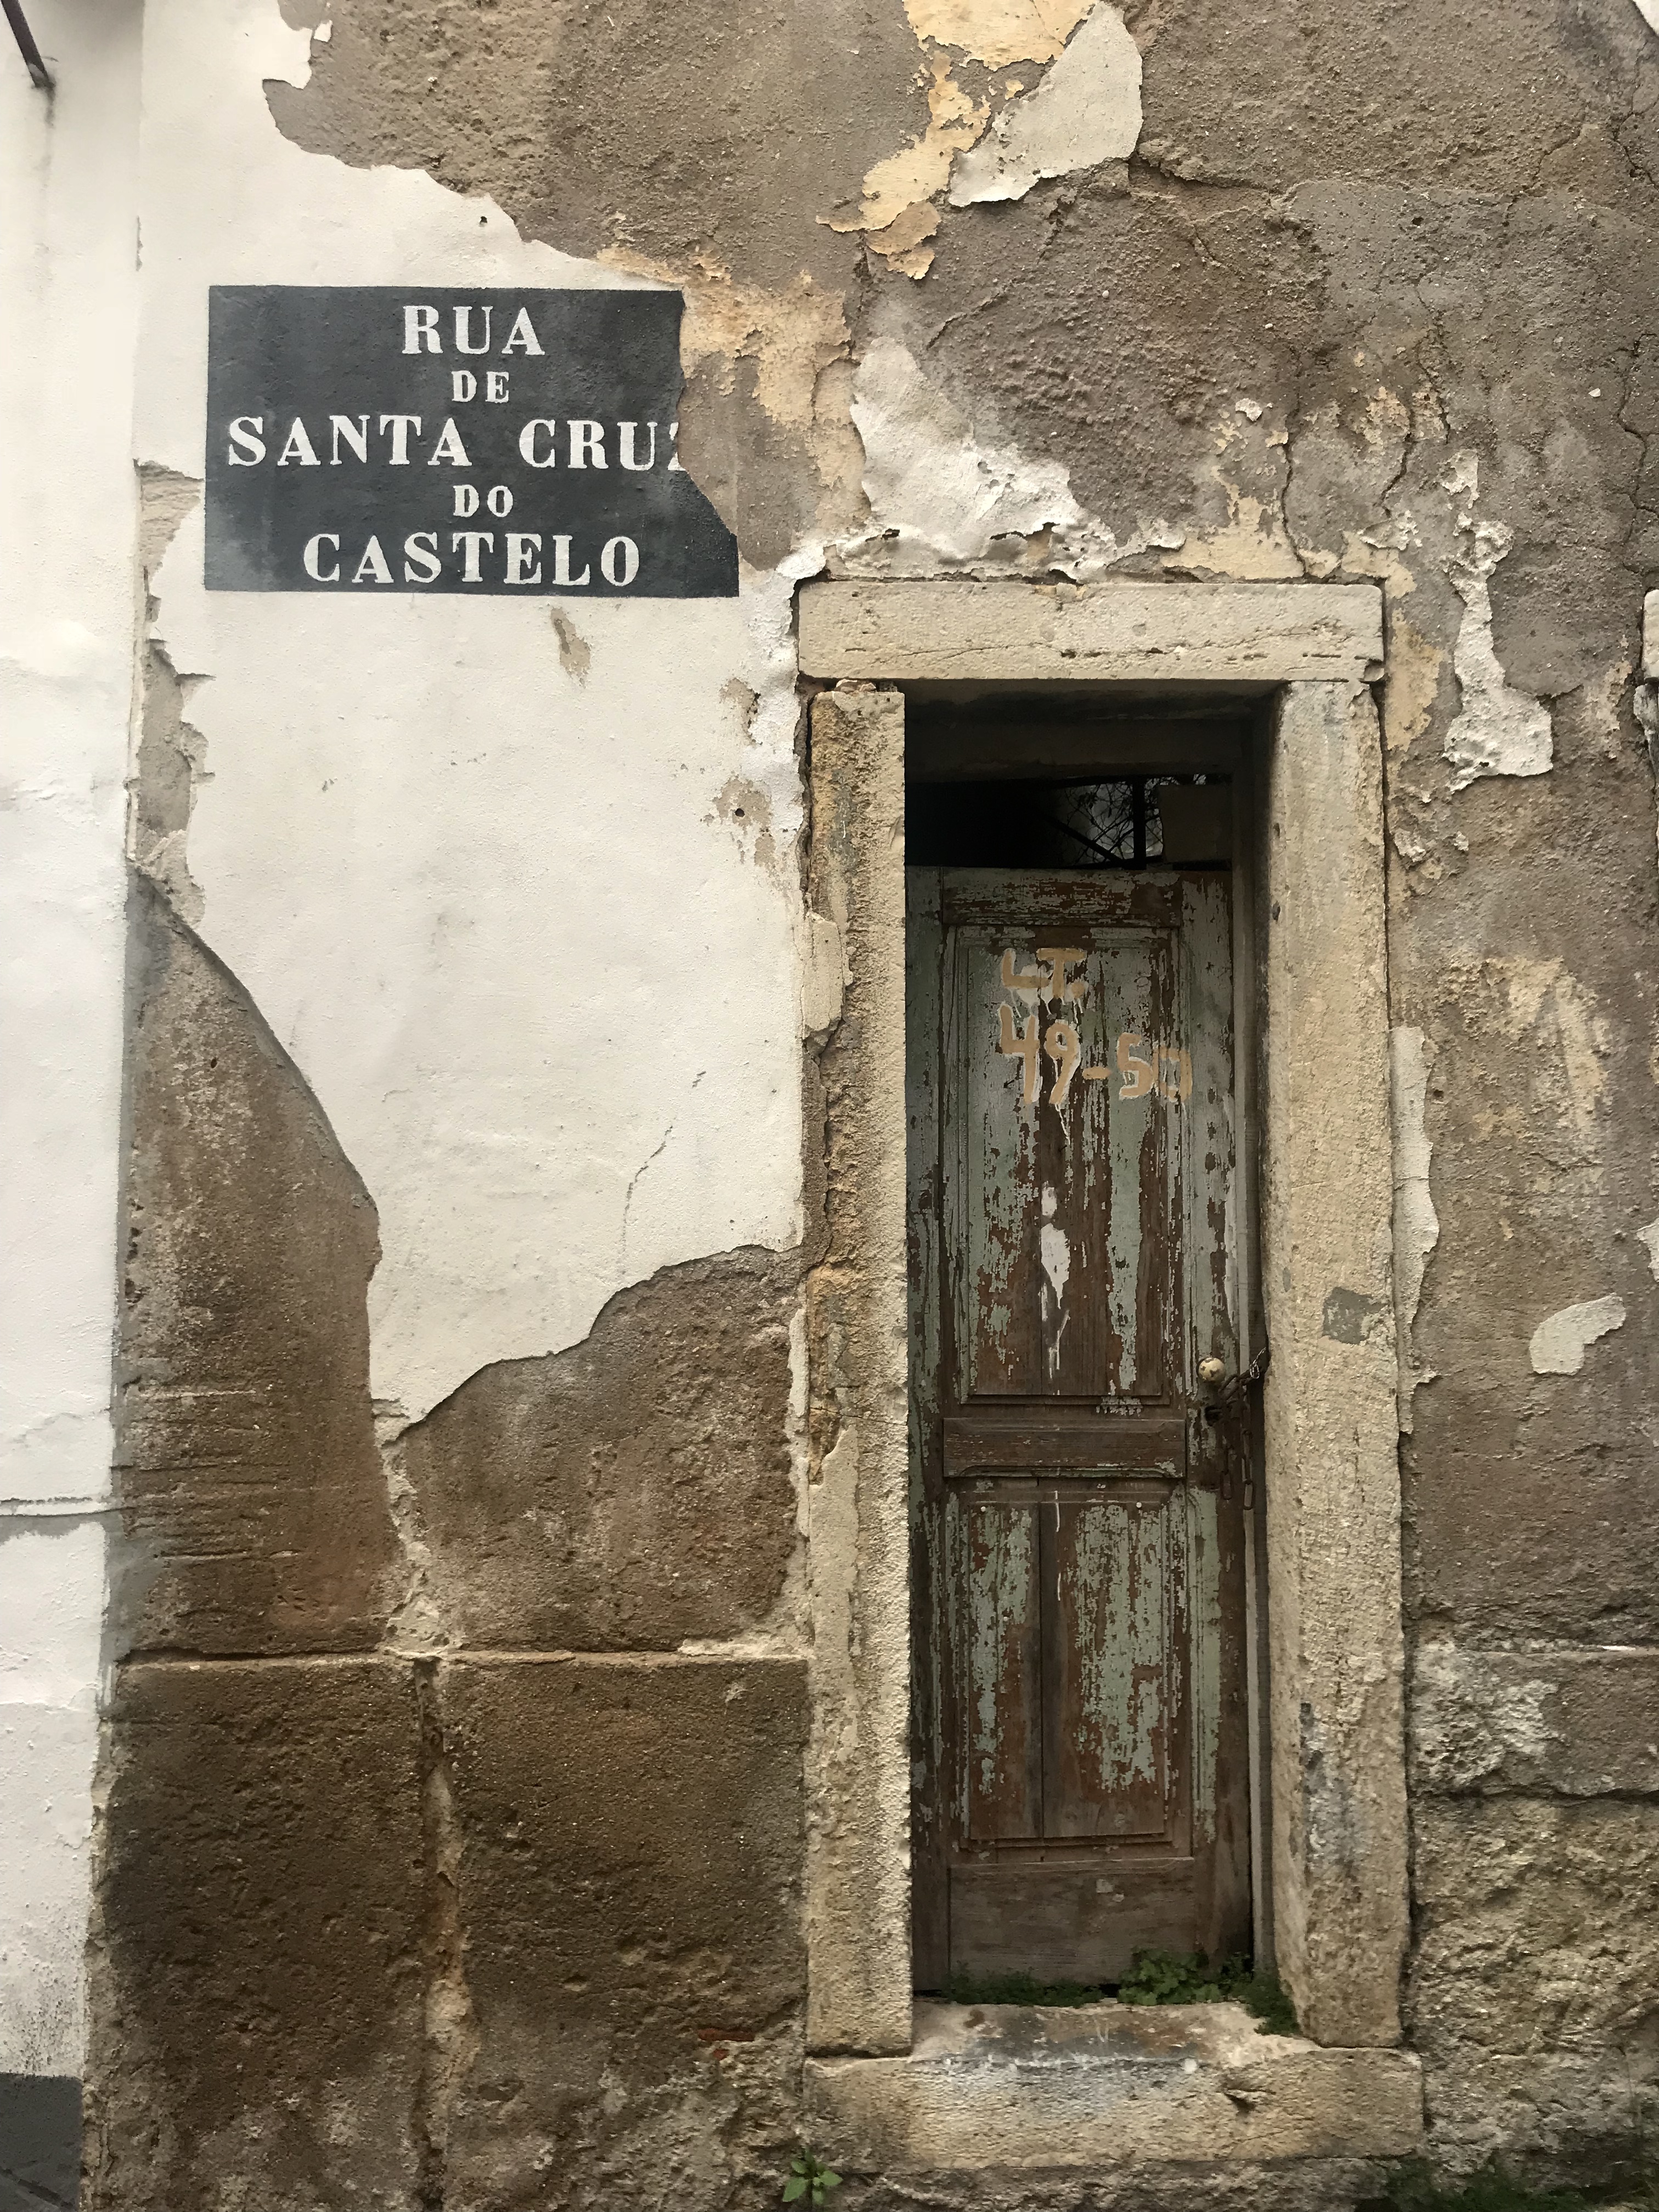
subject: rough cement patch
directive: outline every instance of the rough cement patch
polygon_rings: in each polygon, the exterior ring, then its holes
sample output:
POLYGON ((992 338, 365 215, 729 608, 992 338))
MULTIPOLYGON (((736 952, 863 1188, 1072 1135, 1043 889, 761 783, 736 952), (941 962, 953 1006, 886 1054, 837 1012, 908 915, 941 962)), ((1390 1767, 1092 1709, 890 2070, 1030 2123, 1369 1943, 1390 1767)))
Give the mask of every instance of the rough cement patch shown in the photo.
POLYGON ((1587 1346, 1625 1325, 1627 1313, 1622 1299, 1614 1294, 1565 1307, 1547 1316, 1533 1332, 1528 1348, 1531 1366, 1535 1374, 1576 1374, 1583 1369, 1587 1346))
POLYGON ((688 1638, 731 1638, 762 1622, 778 1600, 796 1540, 788 1442, 789 1324, 799 1297, 798 1265, 762 1251, 740 1251, 669 1269, 611 1299, 582 1343, 545 1358, 507 1362, 481 1370, 398 1443, 425 1542, 421 1587, 447 1642, 548 1650, 671 1649, 688 1638))
POLYGON ((1637 1232, 1638 1239, 1648 1251, 1650 1272, 1656 1280, 1659 1280, 1659 1218, 1642 1227, 1637 1232))
POLYGON ((86 2212, 217 2212, 281 2206, 284 2212, 416 2212, 419 2154, 412 2124, 422 2059, 422 1844, 417 1718, 410 1669, 390 1662, 294 1660, 269 1664, 131 1664, 118 1675, 108 1734, 101 1881, 92 1939, 86 2212))
POLYGON ((795 2137, 805 1966, 800 1927, 801 1755, 805 1729, 805 1668, 799 1661, 559 1659, 483 1665, 450 1662, 439 1669, 444 1741, 459 1837, 458 1913, 477 2054, 449 2112, 446 2203, 564 2208, 611 2204, 650 2212, 772 2203, 795 2137))
POLYGON ((1418 1366, 1412 1336, 1428 1261, 1439 1238, 1439 1225, 1429 1183, 1432 1150, 1425 1123, 1428 1078, 1435 1048, 1420 1029, 1398 1026, 1390 1031, 1390 1097, 1394 1152, 1394 1278, 1400 1378, 1400 1425, 1404 1433, 1411 1433, 1415 1389, 1432 1377, 1432 1370, 1418 1366))
POLYGON ((379 1253, 374 1210, 307 1086, 234 979, 145 885, 133 904, 133 1026, 129 1065, 131 1131, 118 1330, 117 1492, 125 1517, 111 1557, 116 1648, 241 1652, 372 1648, 380 1631, 394 1547, 369 1399, 366 1290, 379 1253))
POLYGON ((953 206, 1022 198, 1039 181, 1127 158, 1134 149, 1141 129, 1141 57, 1120 12, 1106 0, 1099 0, 1035 91, 1013 101, 997 117, 985 143, 957 157, 949 197, 953 206))
POLYGON ((898 0, 883 0, 862 12, 854 37, 837 8, 805 11, 781 38, 773 10, 754 0, 713 9, 690 40, 674 15, 638 0, 568 16, 523 0, 495 9, 483 50, 471 9, 441 0, 435 16, 394 0, 340 0, 328 46, 313 51, 310 82, 301 88, 273 82, 267 94, 279 131, 298 145, 364 167, 409 165, 428 169, 456 192, 491 195, 529 238, 547 240, 573 255, 593 255, 620 243, 690 276, 698 263, 729 270, 738 283, 785 289, 805 270, 838 290, 853 252, 816 219, 857 195, 863 178, 924 116, 915 36, 898 0), (439 54, 469 53, 470 67, 433 67, 439 54))

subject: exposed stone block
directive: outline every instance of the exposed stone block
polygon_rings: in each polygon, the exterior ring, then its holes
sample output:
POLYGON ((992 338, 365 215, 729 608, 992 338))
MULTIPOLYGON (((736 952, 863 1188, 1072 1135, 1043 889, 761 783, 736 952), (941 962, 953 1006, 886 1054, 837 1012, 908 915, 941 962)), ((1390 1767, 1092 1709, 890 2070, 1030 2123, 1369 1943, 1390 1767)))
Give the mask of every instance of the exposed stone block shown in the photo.
POLYGON ((450 1663, 442 1671, 442 1710, 455 1829, 466 2024, 458 2040, 472 2054, 447 2118, 450 2206, 629 2206, 630 2210, 772 2204, 796 2127, 805 1965, 800 1922, 801 1765, 805 1726, 805 1667, 792 1661, 617 1657, 450 1663))
POLYGON ((1544 1790, 1577 1797, 1659 1791, 1659 1651, 1620 1647, 1516 1651, 1468 1650, 1439 1640, 1419 1645, 1413 1659, 1410 1735, 1414 1782, 1425 1791, 1544 1790))
POLYGON ((1413 2039, 1425 2055, 1431 2125, 1441 2133, 1512 2145, 1572 2135, 1629 2132, 1631 2102, 1651 2068, 1659 2016, 1659 1804, 1626 1802, 1564 1802, 1420 1800, 1414 1829, 1419 1942, 1412 1975, 1410 2018, 1413 2039))
POLYGON ((422 2201, 416 2104, 422 2069, 422 1856, 418 1717, 410 1670, 388 1660, 131 1664, 118 1674, 110 1731, 100 1905, 92 1936, 87 2212, 410 2212, 422 2201))
POLYGON ((796 1267, 763 1251, 737 1251, 669 1269, 612 1298, 583 1342, 550 1358, 499 1363, 479 1372, 403 1439, 401 1449, 431 1554, 428 1591, 447 1630, 465 1643, 557 1650, 672 1648, 688 1638, 728 1637, 757 1623, 778 1601, 797 1536, 788 1443, 790 1318, 799 1296, 796 1267))
POLYGON ((375 1212, 307 1086, 239 985, 152 891, 141 886, 134 898, 134 1018, 121 1307, 117 1480, 125 1539, 115 1549, 115 1632, 118 1648, 228 1653, 362 1649, 376 1641, 395 1543, 373 1429, 365 1294, 379 1250, 375 1212))

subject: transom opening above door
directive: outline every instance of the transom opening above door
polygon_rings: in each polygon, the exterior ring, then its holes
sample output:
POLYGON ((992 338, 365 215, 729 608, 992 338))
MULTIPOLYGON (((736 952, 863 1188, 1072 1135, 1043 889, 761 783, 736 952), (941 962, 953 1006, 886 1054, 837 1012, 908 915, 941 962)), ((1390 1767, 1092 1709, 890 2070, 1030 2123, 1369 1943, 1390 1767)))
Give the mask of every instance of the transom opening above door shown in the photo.
POLYGON ((906 851, 909 865, 1103 871, 1162 864, 1185 868, 1226 866, 1234 859, 1233 780, 1250 732, 1247 709, 1149 713, 1143 707, 1018 696, 958 701, 911 701, 907 711, 906 851))
POLYGON ((1079 778, 1056 781, 991 781, 912 783, 907 787, 906 855, 914 865, 1100 871, 1164 864, 1189 868, 1226 866, 1232 844, 1231 787, 1227 776, 1200 775, 1079 778))

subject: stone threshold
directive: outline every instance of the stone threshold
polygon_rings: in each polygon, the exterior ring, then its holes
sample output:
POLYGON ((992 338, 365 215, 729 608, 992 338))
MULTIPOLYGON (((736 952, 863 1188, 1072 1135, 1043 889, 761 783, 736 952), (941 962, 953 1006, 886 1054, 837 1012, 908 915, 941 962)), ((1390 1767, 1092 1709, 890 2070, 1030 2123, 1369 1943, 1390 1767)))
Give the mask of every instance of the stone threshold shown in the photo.
POLYGON ((1142 2161, 1255 2164, 1297 2159, 1399 2157, 1419 2148, 1424 2128, 1420 2060, 1401 2049, 1321 2047, 1300 2038, 1261 2033, 1254 2017, 1236 2003, 1138 2008, 1109 2001, 1080 2008, 952 2005, 916 2001, 912 2051, 896 2057, 814 2057, 806 2062, 806 2097, 816 2138, 831 2155, 865 2171, 931 2172, 1083 2169, 1142 2161))

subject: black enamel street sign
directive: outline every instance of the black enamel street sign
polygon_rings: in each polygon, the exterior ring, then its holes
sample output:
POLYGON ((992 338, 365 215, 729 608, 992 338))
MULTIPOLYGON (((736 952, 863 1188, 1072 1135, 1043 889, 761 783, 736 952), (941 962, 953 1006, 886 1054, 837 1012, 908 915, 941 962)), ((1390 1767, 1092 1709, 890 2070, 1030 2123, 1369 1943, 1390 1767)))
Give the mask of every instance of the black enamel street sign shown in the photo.
POLYGON ((737 595, 736 541, 674 455, 682 301, 678 293, 621 289, 465 290, 439 288, 216 286, 210 289, 205 580, 210 590, 373 592, 379 591, 690 598, 737 595))

